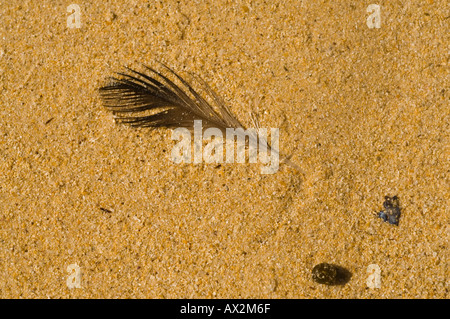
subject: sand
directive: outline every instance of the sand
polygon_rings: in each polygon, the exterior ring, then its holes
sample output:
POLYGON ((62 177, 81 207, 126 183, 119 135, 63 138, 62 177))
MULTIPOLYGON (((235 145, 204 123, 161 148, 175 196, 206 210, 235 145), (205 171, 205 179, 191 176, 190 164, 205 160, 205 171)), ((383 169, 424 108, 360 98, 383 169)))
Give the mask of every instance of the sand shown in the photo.
POLYGON ((81 28, 68 28, 68 3, 57 1, 2 1, 0 36, 0 298, 448 298, 449 178, 449 9, 447 1, 380 1, 381 28, 369 28, 366 22, 369 2, 343 1, 230 2, 221 0, 205 2, 149 1, 79 2, 81 28), (186 77, 190 71, 208 81, 246 127, 252 127, 251 113, 256 114, 262 127, 280 129, 280 149, 304 170, 303 174, 284 164, 276 174, 261 175, 260 164, 174 164, 169 157, 174 143, 169 129, 135 129, 115 124, 111 113, 103 107, 97 89, 125 65, 140 69, 140 62, 156 67, 159 60, 186 77), (312 281, 311 268, 324 261, 346 268, 353 275, 345 285, 327 286, 312 281), (386 196, 399 196, 402 214, 398 228, 375 217, 386 196), (380 269, 380 287, 375 289, 368 281, 370 264, 380 269), (79 279, 79 289, 69 280, 75 277, 79 279))

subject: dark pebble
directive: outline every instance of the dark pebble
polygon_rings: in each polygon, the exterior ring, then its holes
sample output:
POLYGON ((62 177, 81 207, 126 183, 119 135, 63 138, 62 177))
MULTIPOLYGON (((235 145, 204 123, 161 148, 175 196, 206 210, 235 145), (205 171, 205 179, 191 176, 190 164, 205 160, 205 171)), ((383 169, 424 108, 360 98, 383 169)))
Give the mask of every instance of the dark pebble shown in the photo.
POLYGON ((342 267, 337 265, 325 263, 320 263, 313 268, 312 273, 312 279, 316 282, 321 284, 330 285, 342 285, 346 283, 350 280, 351 274, 349 271, 342 267))
POLYGON ((398 226, 401 213, 400 209, 399 200, 397 196, 389 197, 390 196, 385 196, 385 200, 383 204, 384 208, 384 210, 379 212, 378 215, 379 218, 383 219, 383 221, 388 222, 393 225, 398 226))

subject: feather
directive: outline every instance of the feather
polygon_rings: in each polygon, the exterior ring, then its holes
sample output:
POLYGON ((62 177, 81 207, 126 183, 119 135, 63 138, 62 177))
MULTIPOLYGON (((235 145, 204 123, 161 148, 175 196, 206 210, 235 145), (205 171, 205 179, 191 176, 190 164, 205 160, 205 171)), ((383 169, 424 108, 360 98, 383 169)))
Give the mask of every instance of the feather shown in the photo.
MULTIPOLYGON (((234 116, 224 102, 205 81, 198 77, 192 76, 215 104, 215 108, 209 103, 184 79, 167 66, 161 63, 162 67, 182 84, 182 87, 176 84, 162 73, 150 67, 143 65, 148 74, 128 68, 129 73, 120 72, 116 74, 120 77, 111 77, 109 83, 99 89, 100 95, 106 108, 113 112, 118 123, 122 123, 137 127, 164 127, 168 128, 183 127, 193 130, 195 120, 202 120, 202 128, 216 127, 225 133, 227 128, 240 128, 245 129, 238 119, 234 116)), ((285 156, 282 161, 300 171, 302 170, 285 156)), ((250 134, 249 139, 259 140, 257 134, 250 134)), ((265 139, 258 141, 266 143, 268 150, 273 150, 265 139)))
POLYGON ((100 94, 105 106, 114 113, 117 122, 137 127, 165 127, 169 128, 180 127, 192 128, 195 120, 202 120, 203 128, 216 127, 224 131, 227 128, 237 128, 242 127, 241 123, 232 115, 229 109, 212 89, 202 79, 196 79, 202 85, 204 90, 208 93, 216 105, 217 111, 198 93, 194 90, 190 84, 164 64, 163 67, 179 80, 185 88, 184 90, 166 76, 152 68, 144 66, 152 74, 150 75, 127 68, 130 73, 118 73, 121 77, 110 77, 110 84, 100 88, 100 94), (151 115, 137 115, 147 111, 156 111, 151 115))

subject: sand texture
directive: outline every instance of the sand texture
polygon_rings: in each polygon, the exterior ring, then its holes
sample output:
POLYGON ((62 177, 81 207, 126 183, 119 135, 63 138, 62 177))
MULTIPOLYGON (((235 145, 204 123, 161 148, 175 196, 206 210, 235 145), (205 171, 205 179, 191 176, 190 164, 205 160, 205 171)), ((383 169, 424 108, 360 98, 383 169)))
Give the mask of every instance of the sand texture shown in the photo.
POLYGON ((79 1, 81 28, 68 28, 68 1, 2 1, 0 8, 0 298, 449 298, 449 121, 449 1, 380 1, 381 28, 369 28, 366 22, 370 2, 360 1, 161 1, 79 1), (114 123, 113 115, 104 108, 97 89, 125 65, 140 69, 140 62, 158 68, 157 60, 163 62, 188 79, 191 72, 201 77, 221 96, 237 118, 248 127, 253 127, 251 113, 256 115, 262 128, 280 128, 280 150, 304 170, 303 174, 284 164, 276 174, 260 174, 260 164, 174 164, 169 157, 174 144, 169 129, 132 128, 114 123), (310 274, 315 265, 324 262, 339 265, 352 273, 346 284, 331 286, 315 283, 310 274), (376 218, 386 195, 399 197, 402 213, 398 227, 376 218), (379 266, 380 288, 370 288, 368 265, 379 266), (74 288, 66 281, 81 272, 80 288, 74 288))

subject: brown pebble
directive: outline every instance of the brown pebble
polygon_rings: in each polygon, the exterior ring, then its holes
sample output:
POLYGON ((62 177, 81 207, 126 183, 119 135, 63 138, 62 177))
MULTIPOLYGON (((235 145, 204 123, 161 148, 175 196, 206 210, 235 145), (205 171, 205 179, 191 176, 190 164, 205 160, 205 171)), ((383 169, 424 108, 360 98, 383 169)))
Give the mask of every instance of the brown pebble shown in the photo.
POLYGON ((325 263, 321 263, 313 267, 312 273, 312 277, 314 281, 321 284, 330 285, 342 285, 348 282, 351 276, 351 273, 343 267, 331 264, 325 263))

